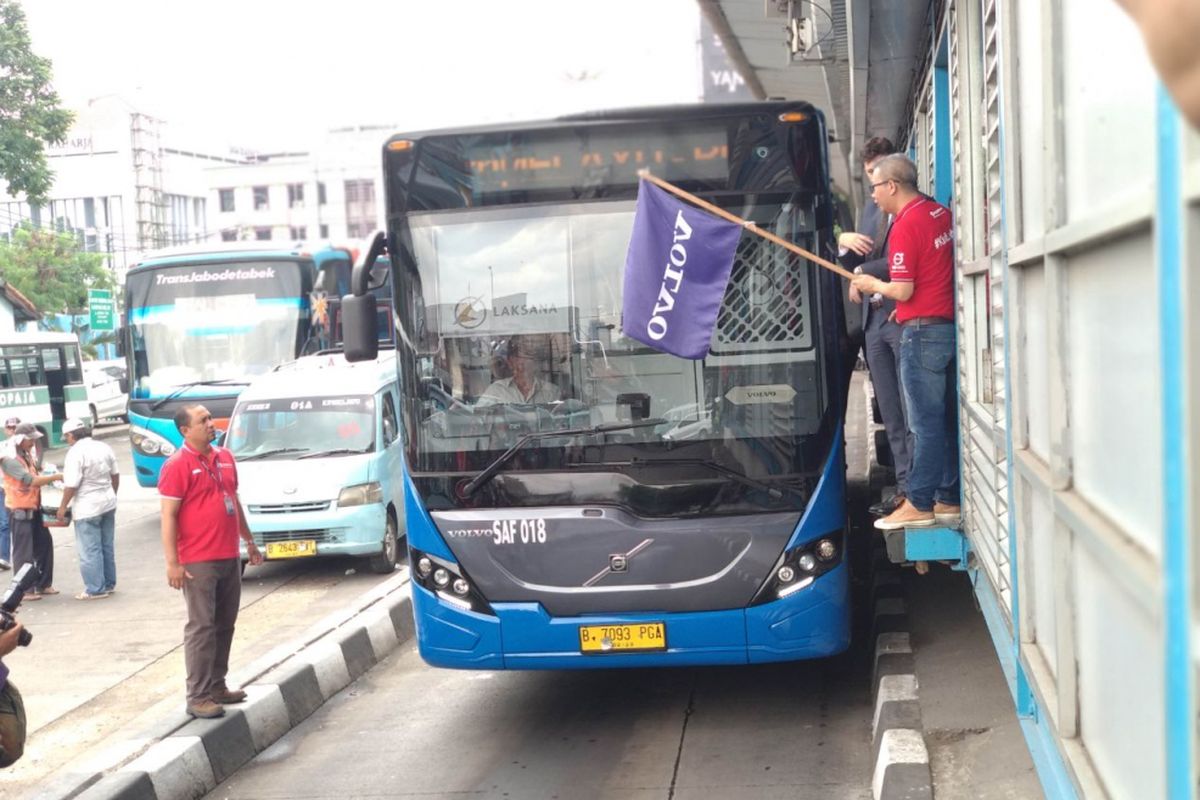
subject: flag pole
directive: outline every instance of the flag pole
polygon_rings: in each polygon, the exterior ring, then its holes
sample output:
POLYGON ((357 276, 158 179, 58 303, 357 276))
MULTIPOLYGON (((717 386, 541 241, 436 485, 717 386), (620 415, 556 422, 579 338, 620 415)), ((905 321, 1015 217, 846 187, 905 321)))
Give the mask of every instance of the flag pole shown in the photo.
POLYGON ((742 226, 748 230, 772 242, 845 278, 851 280, 856 277, 853 273, 798 246, 770 232, 760 228, 751 221, 743 219, 696 196, 691 194, 672 184, 655 176, 647 168, 637 171, 640 177, 683 199, 731 222, 742 226))

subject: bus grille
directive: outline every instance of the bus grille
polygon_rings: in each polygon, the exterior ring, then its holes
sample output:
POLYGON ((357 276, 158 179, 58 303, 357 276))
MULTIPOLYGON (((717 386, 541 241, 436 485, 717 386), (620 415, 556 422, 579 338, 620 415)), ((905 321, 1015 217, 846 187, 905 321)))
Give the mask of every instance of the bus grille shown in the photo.
POLYGON ((811 347, 811 331, 805 323, 812 303, 809 295, 810 269, 804 260, 756 236, 746 235, 739 243, 727 290, 719 312, 715 334, 714 349, 718 355, 729 355, 736 352, 765 352, 811 347))
POLYGON ((305 502, 278 504, 271 504, 249 505, 248 508, 251 513, 264 514, 277 514, 324 511, 328 509, 331 501, 319 501, 317 502, 305 502))

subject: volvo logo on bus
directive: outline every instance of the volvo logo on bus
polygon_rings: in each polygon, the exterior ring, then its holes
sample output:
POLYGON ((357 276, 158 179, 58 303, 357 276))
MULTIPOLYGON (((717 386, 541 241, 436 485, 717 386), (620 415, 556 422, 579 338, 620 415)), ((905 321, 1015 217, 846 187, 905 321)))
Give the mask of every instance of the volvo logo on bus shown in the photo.
POLYGON ((583 583, 584 587, 594 586, 610 574, 628 572, 630 562, 634 557, 652 544, 654 539, 648 537, 625 554, 613 554, 609 556, 609 565, 583 583))

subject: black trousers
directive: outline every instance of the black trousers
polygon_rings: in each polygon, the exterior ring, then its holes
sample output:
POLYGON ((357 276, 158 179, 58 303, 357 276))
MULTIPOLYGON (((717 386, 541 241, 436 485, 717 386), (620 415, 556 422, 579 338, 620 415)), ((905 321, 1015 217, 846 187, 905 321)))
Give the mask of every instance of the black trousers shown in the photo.
POLYGON ((907 418, 899 377, 899 356, 901 325, 887 321, 887 315, 881 310, 871 308, 865 330, 864 351, 894 462, 897 491, 907 496, 907 481, 911 458, 913 441, 908 429, 907 418))
POLYGON ((19 510, 12 510, 10 520, 10 528, 12 540, 12 564, 14 571, 18 570, 26 563, 34 563, 40 573, 40 578, 35 584, 35 589, 40 590, 52 586, 54 565, 53 540, 43 521, 41 510, 33 511, 30 517, 26 518, 27 511, 19 510))
POLYGON ((184 580, 183 591, 188 617, 184 632, 187 701, 189 705, 200 703, 214 693, 227 689, 226 678, 231 647, 240 604, 241 584, 241 566, 238 558, 188 563, 183 566, 192 577, 184 580))

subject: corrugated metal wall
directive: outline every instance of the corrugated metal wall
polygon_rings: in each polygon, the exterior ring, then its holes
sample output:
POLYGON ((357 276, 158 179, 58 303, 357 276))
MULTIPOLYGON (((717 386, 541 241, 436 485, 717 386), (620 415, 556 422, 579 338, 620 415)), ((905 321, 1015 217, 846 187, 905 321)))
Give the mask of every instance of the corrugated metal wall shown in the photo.
MULTIPOLYGON (((1001 645, 1011 640, 1019 674, 1015 688, 1019 711, 1052 742, 1065 785, 1088 797, 1159 798, 1173 785, 1167 737, 1184 736, 1192 749, 1195 731, 1167 731, 1168 708, 1164 542, 1176 541, 1164 513, 1164 442, 1191 432, 1162 409, 1164 372, 1187 371, 1187 347, 1176 364, 1159 329, 1163 247, 1155 245, 1154 225, 1164 202, 1156 176, 1156 81, 1136 28, 1115 3, 1070 0, 1046 5, 1036 0, 953 0, 929 36, 933 53, 923 92, 934 92, 939 62, 949 72, 951 120, 942 129, 917 102, 911 143, 925 181, 946 167, 936 163, 936 137, 951 137, 959 301, 960 385, 965 527, 976 555, 982 592, 994 594, 999 615, 990 621, 1001 645)), ((1190 133, 1182 153, 1185 241, 1200 242, 1200 137, 1190 133)), ((1200 247, 1185 248, 1192 274, 1200 274, 1200 247)), ((1183 284, 1189 298, 1200 300, 1199 280, 1183 284)), ((1190 344, 1200 343, 1196 325, 1185 318, 1190 344)), ((1196 418, 1195 393, 1185 408, 1196 418)))

